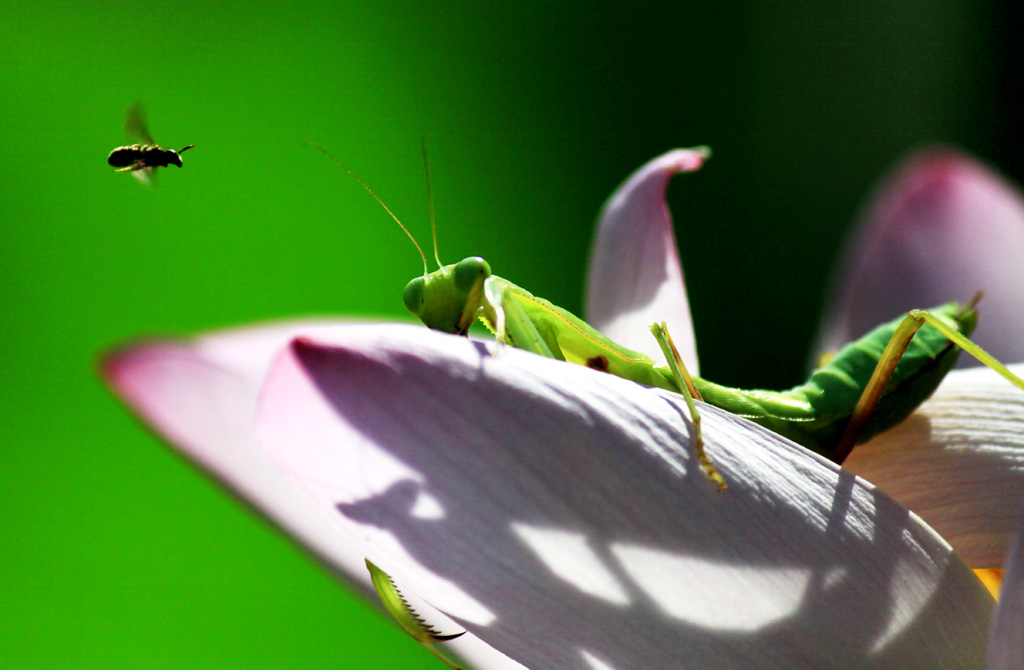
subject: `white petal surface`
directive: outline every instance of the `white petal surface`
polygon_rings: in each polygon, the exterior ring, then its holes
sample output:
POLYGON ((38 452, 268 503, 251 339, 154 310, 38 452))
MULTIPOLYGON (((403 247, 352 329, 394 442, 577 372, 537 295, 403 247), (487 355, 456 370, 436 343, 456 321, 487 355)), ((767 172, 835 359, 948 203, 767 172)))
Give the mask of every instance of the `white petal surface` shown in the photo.
POLYGON ((668 183, 675 173, 698 171, 709 154, 706 149, 679 149, 667 153, 649 162, 634 173, 616 190, 603 207, 598 219, 595 241, 590 255, 586 291, 586 318, 589 323, 615 342, 663 361, 664 357, 649 330, 653 323, 665 320, 687 366, 694 375, 699 373, 695 341, 684 280, 670 214, 665 198, 668 183))
MULTIPOLYGON (((292 322, 223 332, 189 342, 164 341, 140 344, 117 352, 105 362, 105 378, 126 403, 171 444, 265 514, 342 577, 377 603, 364 562, 365 553, 358 541, 337 532, 282 477, 255 440, 252 427, 260 387, 272 357, 298 333, 314 334, 328 326, 321 322, 292 322)), ((449 645, 476 667, 512 670, 521 667, 470 635, 465 635, 449 645)))
POLYGON ((884 667, 923 668, 981 667, 992 600, 948 546, 911 513, 853 476, 743 420, 702 405, 709 452, 731 487, 721 494, 692 463, 688 422, 680 398, 586 369, 507 349, 492 357, 480 343, 412 328, 348 327, 296 341, 270 371, 257 422, 258 435, 271 457, 339 533, 362 541, 371 560, 485 640, 533 669, 748 668, 884 667))
MULTIPOLYGON (((926 308, 952 301, 965 302, 979 290, 986 294, 979 306, 979 326, 973 339, 1002 361, 1024 361, 1024 227, 1024 201, 1016 188, 984 165, 955 150, 940 148, 914 153, 881 181, 838 266, 835 289, 830 292, 816 353, 836 349, 878 325, 912 308, 926 308)), ((960 366, 972 366, 969 356, 962 356, 960 366)))
MULTIPOLYGON (((899 426, 854 449, 844 466, 887 492, 923 518, 943 536, 972 568, 1000 568, 1016 523, 1015 511, 1024 493, 1024 393, 985 367, 953 371, 929 400, 899 426)), ((1016 375, 1024 375, 1024 364, 1009 366, 1016 375)))
POLYGON ((992 624, 987 665, 988 670, 1018 670, 1024 667, 1024 507, 1020 507, 1014 543, 1011 547, 1006 563, 1006 570, 1000 594, 1000 602, 992 624))

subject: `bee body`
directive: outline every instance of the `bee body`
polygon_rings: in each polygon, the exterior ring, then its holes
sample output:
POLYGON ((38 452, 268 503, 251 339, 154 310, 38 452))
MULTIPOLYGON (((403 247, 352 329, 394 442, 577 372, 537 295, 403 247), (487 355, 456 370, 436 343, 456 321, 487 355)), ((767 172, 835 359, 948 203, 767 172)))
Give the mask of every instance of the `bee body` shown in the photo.
POLYGON ((150 184, 155 177, 155 168, 171 166, 182 167, 181 153, 196 146, 191 144, 179 150, 169 149, 158 146, 149 135, 141 104, 137 103, 126 109, 125 122, 125 131, 129 140, 137 143, 116 147, 108 156, 108 164, 115 168, 115 172, 130 172, 143 183, 150 184))
POLYGON ((179 154, 195 146, 190 145, 178 151, 163 148, 155 145, 143 144, 134 144, 115 148, 108 157, 108 164, 113 167, 122 169, 115 171, 128 171, 146 168, 165 167, 171 165, 182 166, 182 162, 179 154))

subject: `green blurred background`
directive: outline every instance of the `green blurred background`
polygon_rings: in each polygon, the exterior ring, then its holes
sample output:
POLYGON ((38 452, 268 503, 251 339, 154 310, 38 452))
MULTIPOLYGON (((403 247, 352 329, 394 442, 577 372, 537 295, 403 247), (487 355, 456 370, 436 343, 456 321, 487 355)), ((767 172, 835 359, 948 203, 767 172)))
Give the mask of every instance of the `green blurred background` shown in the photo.
POLYGON ((698 3, 478 2, 14 2, 0 5, 0 412, 0 666, 14 668, 239 668, 440 667, 398 629, 138 426, 95 377, 97 356, 116 343, 145 334, 186 334, 240 323, 309 314, 402 316, 401 289, 421 268, 413 248, 374 201, 336 166, 301 142, 313 139, 333 151, 366 180, 423 242, 429 242, 420 137, 429 132, 442 257, 449 263, 471 253, 485 256, 498 274, 577 312, 593 218, 612 188, 642 163, 672 147, 709 144, 716 156, 700 174, 678 178, 670 190, 706 376, 728 384, 772 387, 799 381, 833 256, 870 185, 901 153, 925 140, 955 141, 1019 178, 1024 172, 1014 93, 1019 84, 1018 9, 984 2, 864 1, 698 3), (164 146, 199 145, 149 189, 105 166, 106 153, 123 141, 122 110, 136 99, 146 102, 152 134, 164 146))

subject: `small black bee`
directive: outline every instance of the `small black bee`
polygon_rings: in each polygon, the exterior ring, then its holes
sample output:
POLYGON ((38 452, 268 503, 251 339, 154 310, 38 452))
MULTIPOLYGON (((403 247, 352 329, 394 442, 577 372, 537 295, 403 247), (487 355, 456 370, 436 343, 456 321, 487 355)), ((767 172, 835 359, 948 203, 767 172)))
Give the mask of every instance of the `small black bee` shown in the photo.
POLYGON ((108 165, 117 168, 114 172, 132 172, 142 183, 150 183, 155 176, 154 171, 156 167, 166 167, 170 165, 182 166, 181 153, 196 146, 189 145, 177 151, 160 147, 151 138, 146 127, 141 103, 136 103, 126 110, 125 131, 129 139, 138 143, 115 148, 108 156, 108 165))
POLYGON ((134 145, 118 147, 112 151, 108 158, 108 164, 114 167, 123 168, 114 172, 132 171, 145 168, 164 167, 171 165, 183 166, 179 154, 188 149, 194 148, 196 145, 188 145, 180 150, 166 149, 154 145, 134 144, 134 145))

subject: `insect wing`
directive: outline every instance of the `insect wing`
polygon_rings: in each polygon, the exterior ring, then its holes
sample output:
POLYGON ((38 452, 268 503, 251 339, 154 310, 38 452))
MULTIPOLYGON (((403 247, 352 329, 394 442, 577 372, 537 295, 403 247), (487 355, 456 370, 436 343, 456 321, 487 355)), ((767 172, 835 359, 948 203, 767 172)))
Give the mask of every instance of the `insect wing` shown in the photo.
POLYGON ((156 145, 149 133, 146 122, 144 108, 141 102, 135 102, 126 109, 125 116, 125 133, 130 144, 156 145))
POLYGON ((132 171, 133 176, 143 184, 150 185, 154 183, 156 176, 156 172, 155 168, 149 167, 145 167, 132 171))
MULTIPOLYGON (((156 144, 150 135, 146 124, 144 108, 141 102, 135 102, 126 109, 124 125, 125 133, 130 145, 153 146, 156 144)), ((141 158, 136 160, 134 168, 130 170, 126 169, 118 171, 129 171, 143 184, 149 185, 155 182, 155 169, 151 167, 146 167, 144 162, 141 158)))

